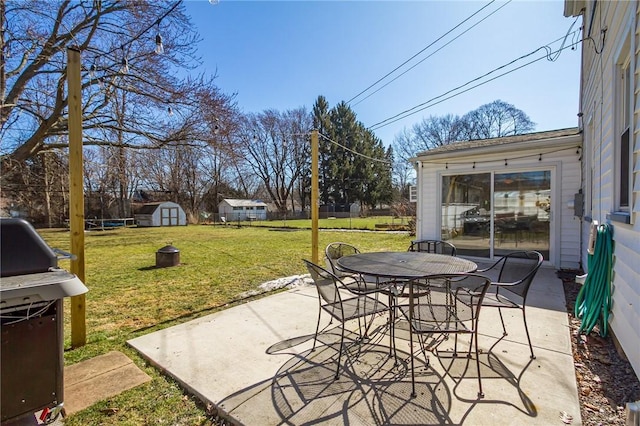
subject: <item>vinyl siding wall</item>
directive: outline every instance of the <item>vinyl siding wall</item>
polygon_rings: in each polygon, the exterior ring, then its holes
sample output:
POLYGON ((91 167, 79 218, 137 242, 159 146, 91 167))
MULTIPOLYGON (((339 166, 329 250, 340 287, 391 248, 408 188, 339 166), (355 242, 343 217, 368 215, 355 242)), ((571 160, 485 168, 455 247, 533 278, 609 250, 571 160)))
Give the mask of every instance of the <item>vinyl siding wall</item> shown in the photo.
MULTIPOLYGON (((596 52, 593 42, 588 40, 583 43, 581 98, 585 157, 583 164, 586 218, 582 228, 583 241, 588 236, 590 219, 611 223, 613 227, 614 250, 613 271, 613 301, 610 327, 629 359, 636 373, 640 376, 640 284, 640 77, 640 29, 638 25, 640 6, 638 2, 597 1, 593 21, 591 16, 593 3, 589 2, 583 17, 586 37, 592 20, 591 34, 600 53, 596 52), (615 145, 617 140, 616 117, 616 88, 617 80, 616 67, 623 43, 629 34, 631 38, 631 56, 633 99, 633 111, 631 124, 630 141, 632 148, 631 182, 633 188, 630 201, 631 225, 614 221, 609 222, 607 216, 615 209, 615 164, 616 158, 615 145), (607 29, 604 47, 602 47, 602 27, 607 29)), ((582 250, 582 262, 586 269, 587 252, 582 250)))

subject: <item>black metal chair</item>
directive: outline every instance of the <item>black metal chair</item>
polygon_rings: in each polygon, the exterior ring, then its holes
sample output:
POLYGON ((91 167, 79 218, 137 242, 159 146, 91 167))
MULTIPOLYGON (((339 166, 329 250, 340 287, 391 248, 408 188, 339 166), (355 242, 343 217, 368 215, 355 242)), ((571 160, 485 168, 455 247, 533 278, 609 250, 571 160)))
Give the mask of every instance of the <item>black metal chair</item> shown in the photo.
POLYGON ((419 252, 423 252, 441 254, 456 256, 456 247, 451 243, 441 240, 423 239, 421 240, 416 240, 412 241, 410 247, 409 245, 408 251, 419 252))
POLYGON ((543 261, 543 255, 536 251, 520 251, 509 253, 487 268, 476 271, 479 275, 497 271, 497 281, 494 280, 483 302, 483 306, 498 308, 503 330, 504 337, 507 333, 501 309, 515 308, 522 311, 526 335, 530 349, 532 359, 535 359, 526 318, 526 303, 529 290, 535 276, 543 261))
POLYGON ((318 293, 319 309, 317 325, 312 350, 315 350, 322 311, 327 312, 331 317, 341 322, 341 338, 335 378, 338 379, 340 374, 341 358, 344 345, 345 329, 344 325, 348 321, 354 319, 358 319, 369 316, 389 310, 388 306, 376 298, 368 296, 367 294, 353 292, 334 274, 310 261, 303 259, 316 287, 318 293), (350 295, 346 299, 341 292, 341 288, 350 295))
POLYGON ((342 242, 334 242, 327 245, 325 249, 325 257, 327 269, 339 278, 345 286, 353 290, 362 291, 374 290, 378 288, 379 280, 375 277, 356 274, 341 270, 337 264, 337 260, 344 256, 359 254, 360 250, 356 247, 350 244, 342 242))
MULTIPOLYGON (((474 351, 478 376, 478 397, 483 398, 477 335, 478 319, 484 296, 492 281, 486 277, 475 274, 444 274, 442 275, 430 276, 411 281, 407 284, 409 288, 409 303, 397 306, 410 324, 410 348, 413 348, 413 335, 418 334, 420 341, 420 345, 428 363, 423 335, 439 335, 445 339, 451 334, 455 335, 454 349, 452 356, 457 356, 458 334, 470 334, 470 340, 467 357, 471 358, 471 351, 474 351)), ((414 353, 411 357, 412 391, 412 396, 416 397, 415 386, 415 368, 414 353)))

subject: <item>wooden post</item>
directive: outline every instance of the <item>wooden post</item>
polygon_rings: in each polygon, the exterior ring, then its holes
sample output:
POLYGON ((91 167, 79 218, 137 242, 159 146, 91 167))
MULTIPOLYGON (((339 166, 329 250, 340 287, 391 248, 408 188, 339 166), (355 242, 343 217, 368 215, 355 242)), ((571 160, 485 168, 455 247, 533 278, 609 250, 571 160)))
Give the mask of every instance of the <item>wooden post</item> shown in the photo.
MULTIPOLYGON (((70 202, 69 211, 70 217, 71 251, 76 257, 71 263, 71 270, 85 285, 84 224, 83 160, 82 111, 81 74, 81 52, 75 48, 67 48, 67 77, 68 93, 69 129, 69 158, 70 202)), ((85 294, 71 297, 71 343, 73 348, 79 347, 86 344, 85 305, 85 294)))
POLYGON ((314 129, 311 134, 311 146, 312 150, 311 161, 311 204, 312 236, 312 261, 319 265, 318 236, 319 201, 318 200, 319 196, 318 171, 319 156, 318 151, 318 130, 314 129))

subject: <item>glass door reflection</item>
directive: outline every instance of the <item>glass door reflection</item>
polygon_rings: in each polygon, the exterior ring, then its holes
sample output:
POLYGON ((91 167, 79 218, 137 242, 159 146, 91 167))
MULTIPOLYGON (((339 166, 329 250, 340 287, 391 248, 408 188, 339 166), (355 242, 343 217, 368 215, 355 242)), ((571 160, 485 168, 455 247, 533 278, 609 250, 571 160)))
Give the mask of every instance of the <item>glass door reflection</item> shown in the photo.
POLYGON ((490 236, 491 226, 491 173, 480 173, 479 174, 443 176, 442 181, 442 199, 441 234, 443 240, 448 240, 456 246, 457 254, 461 255, 490 258, 491 254, 490 236))
POLYGON ((550 237, 551 183, 551 171, 531 171, 516 173, 495 173, 494 178, 494 256, 501 256, 513 251, 528 250, 535 250, 541 252, 546 260, 549 260, 550 237))
POLYGON ((533 250, 541 252, 546 260, 549 260, 550 240, 551 192, 551 172, 547 170, 512 173, 494 173, 492 187, 492 173, 442 176, 442 185, 441 238, 454 244, 459 255, 490 258, 502 256, 514 251, 533 250))

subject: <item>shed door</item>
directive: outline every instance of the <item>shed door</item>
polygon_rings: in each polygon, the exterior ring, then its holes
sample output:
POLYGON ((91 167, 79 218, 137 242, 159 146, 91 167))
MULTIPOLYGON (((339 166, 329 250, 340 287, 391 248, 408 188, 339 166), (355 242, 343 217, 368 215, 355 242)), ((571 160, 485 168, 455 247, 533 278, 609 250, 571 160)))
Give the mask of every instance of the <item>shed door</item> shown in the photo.
POLYGON ((179 215, 177 207, 166 207, 161 209, 161 226, 179 226, 179 215))

